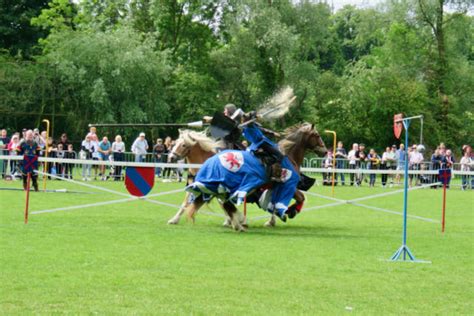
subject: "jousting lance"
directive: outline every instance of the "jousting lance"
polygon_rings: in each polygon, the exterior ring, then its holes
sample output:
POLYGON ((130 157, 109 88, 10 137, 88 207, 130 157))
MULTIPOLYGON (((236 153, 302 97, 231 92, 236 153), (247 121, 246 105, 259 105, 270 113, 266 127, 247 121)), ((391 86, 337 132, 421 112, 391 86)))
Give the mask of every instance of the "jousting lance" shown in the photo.
POLYGON ((203 128, 201 127, 206 126, 210 125, 201 121, 195 121, 197 122, 183 123, 92 123, 87 126, 92 127, 146 127, 150 128, 154 127, 180 127, 199 128, 203 128))

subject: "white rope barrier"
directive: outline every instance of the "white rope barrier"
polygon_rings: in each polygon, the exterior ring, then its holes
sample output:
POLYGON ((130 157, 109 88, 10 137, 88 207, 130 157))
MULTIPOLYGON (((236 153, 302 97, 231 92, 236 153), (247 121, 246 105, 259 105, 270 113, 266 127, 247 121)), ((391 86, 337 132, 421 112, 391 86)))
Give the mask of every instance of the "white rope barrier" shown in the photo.
MULTIPOLYGON (((80 159, 64 159, 39 157, 38 162, 45 162, 65 164, 107 166, 136 167, 172 168, 175 169, 201 168, 202 164, 174 163, 129 162, 119 161, 84 160, 80 159)), ((403 170, 381 169, 336 169, 334 173, 353 174, 373 174, 377 175, 381 174, 392 175, 403 175, 403 170)), ((300 171, 310 173, 332 173, 332 168, 317 168, 303 167, 300 171)), ((409 170, 409 175, 438 175, 438 170, 409 170)), ((457 175, 474 176, 474 171, 470 171, 452 170, 452 175, 455 176, 457 175)), ((10 160, 18 161, 23 160, 23 156, 18 156, 0 155, 0 160, 10 160)))
MULTIPOLYGON (((131 198, 101 202, 94 203, 74 206, 57 208, 31 212, 30 214, 34 215, 36 214, 51 213, 61 211, 67 211, 79 209, 83 209, 91 207, 109 205, 128 202, 137 200, 143 198, 133 197, 129 197, 131 198)), ((148 195, 147 198, 166 195, 171 194, 178 193, 184 191, 181 189, 177 189, 179 190, 174 190, 148 195)), ((176 207, 180 206, 172 204, 160 202, 169 206, 176 207)))

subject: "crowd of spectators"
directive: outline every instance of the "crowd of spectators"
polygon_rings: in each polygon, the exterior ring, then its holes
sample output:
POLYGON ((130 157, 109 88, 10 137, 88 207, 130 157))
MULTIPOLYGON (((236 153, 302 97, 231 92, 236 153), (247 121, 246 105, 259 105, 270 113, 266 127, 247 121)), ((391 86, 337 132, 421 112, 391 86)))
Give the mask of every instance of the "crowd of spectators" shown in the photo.
MULTIPOLYGON (((365 144, 360 144, 354 143, 348 153, 340 140, 335 151, 335 161, 333 161, 334 157, 333 150, 329 149, 324 161, 324 168, 332 169, 334 164, 336 169, 343 169, 358 170, 362 169, 375 170, 398 170, 398 172, 382 173, 381 178, 381 183, 382 187, 400 185, 401 176, 405 166, 406 150, 404 144, 387 146, 382 154, 377 153, 375 149, 371 148, 367 151, 365 144)), ((423 145, 414 144, 408 148, 408 164, 409 170, 428 170, 451 169, 457 161, 454 157, 451 149, 446 148, 445 143, 440 143, 431 156, 429 161, 424 157, 425 149, 423 145)), ((364 172, 350 172, 350 186, 361 186, 365 181, 371 187, 375 186, 377 177, 375 173, 368 173, 368 178, 364 172)), ((474 157, 471 145, 462 145, 462 157, 459 162, 461 171, 474 171, 474 157)), ((422 174, 409 176, 409 186, 439 182, 438 175, 426 176, 422 174)), ((469 187, 474 188, 474 178, 471 182, 468 175, 462 176, 462 188, 463 190, 469 187)), ((346 181, 344 173, 337 172, 334 180, 336 184, 346 185, 346 181)), ((332 173, 329 172, 324 175, 324 184, 328 185, 332 183, 332 173)))
MULTIPOLYGON (((74 147, 68 138, 67 134, 63 133, 57 140, 47 136, 46 131, 33 130, 34 140, 41 149, 40 155, 53 158, 104 161, 129 161, 130 157, 125 155, 131 153, 135 162, 149 161, 166 163, 171 162, 168 155, 175 143, 172 137, 158 138, 154 144, 148 144, 145 133, 141 132, 128 148, 120 135, 116 135, 112 143, 107 136, 99 138, 95 127, 91 127, 79 146, 74 147)), ((367 170, 396 170, 400 171, 381 174, 381 187, 390 187, 400 184, 402 173, 405 163, 405 149, 403 144, 387 146, 382 153, 378 153, 375 148, 367 149, 364 143, 354 143, 348 153, 340 140, 335 151, 335 158, 331 148, 323 161, 323 166, 328 169, 332 168, 334 159, 335 169, 367 170)), ((451 149, 446 148, 445 144, 441 143, 434 151, 430 158, 424 157, 425 150, 423 145, 414 144, 408 148, 408 164, 410 170, 434 170, 452 168, 457 161, 462 171, 474 171, 474 158, 471 146, 467 145, 462 146, 462 157, 458 162, 454 157, 451 149)), ((118 181, 123 179, 123 166, 109 167, 108 171, 106 165, 82 164, 81 176, 84 181, 95 179, 107 180, 111 178, 118 181)), ((28 130, 23 129, 21 133, 17 132, 9 136, 3 128, 0 132, 0 154, 13 156, 18 154, 16 150, 28 130)), ((72 180, 75 165, 61 162, 47 164, 47 173, 72 180)), ((360 186, 365 182, 371 187, 376 186, 377 174, 371 173, 354 172, 349 174, 349 185, 354 186, 360 186)), ((181 182, 183 170, 174 168, 156 168, 155 175, 167 181, 174 177, 181 182)), ((3 178, 7 176, 15 177, 17 168, 17 160, 2 160, 0 164, 0 168, 3 178)), ((409 186, 425 183, 438 182, 437 176, 409 175, 409 186)), ((334 180, 336 184, 346 185, 346 174, 337 172, 334 180)), ((466 176, 462 176, 462 188, 474 187, 474 180, 466 176)), ((332 184, 332 172, 323 175, 323 184, 332 184)))
MULTIPOLYGON (((127 147, 120 135, 116 135, 112 144, 106 135, 99 140, 96 129, 92 126, 78 146, 74 147, 73 143, 69 141, 67 134, 63 133, 60 138, 56 140, 51 137, 47 137, 46 131, 41 132, 37 129, 33 129, 34 140, 41 149, 40 156, 53 158, 90 160, 95 161, 126 161, 126 153, 133 154, 135 162, 144 162, 151 154, 154 162, 172 162, 167 156, 176 142, 170 137, 166 137, 164 143, 161 138, 156 139, 156 143, 150 146, 143 132, 135 139, 131 146, 127 147)), ((83 181, 113 179, 118 181, 123 179, 123 167, 118 165, 106 170, 106 165, 84 164, 80 173, 83 181)), ((23 129, 21 133, 16 132, 9 136, 6 129, 1 129, 0 134, 0 155, 14 156, 18 155, 17 149, 20 143, 25 137, 27 130, 23 129)), ((63 178, 72 179, 73 177, 75 164, 62 162, 44 164, 42 168, 47 168, 47 173, 63 178)), ((0 159, 0 172, 3 178, 19 178, 18 160, 0 159)), ((155 175, 163 178, 165 182, 175 178, 182 182, 182 170, 173 168, 156 168, 155 175)))

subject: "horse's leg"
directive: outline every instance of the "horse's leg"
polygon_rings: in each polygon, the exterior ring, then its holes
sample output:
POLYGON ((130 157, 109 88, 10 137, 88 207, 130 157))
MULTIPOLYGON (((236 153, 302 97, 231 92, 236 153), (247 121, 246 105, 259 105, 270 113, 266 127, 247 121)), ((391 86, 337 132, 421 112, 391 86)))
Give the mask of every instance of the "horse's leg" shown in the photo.
POLYGON ((189 199, 190 193, 188 192, 186 192, 184 200, 181 205, 178 211, 174 216, 174 217, 169 220, 168 223, 169 224, 178 224, 181 217, 184 213, 186 209, 186 208, 189 204, 189 199))
POLYGON ((267 227, 274 227, 276 224, 276 218, 275 214, 271 214, 271 218, 266 222, 265 222, 264 226, 267 227))
POLYGON ((223 226, 226 227, 230 227, 232 226, 231 219, 227 214, 227 212, 224 206, 224 202, 223 201, 219 199, 219 203, 220 207, 224 210, 226 217, 223 223, 223 226))
POLYGON ((224 209, 229 218, 230 218, 231 224, 235 231, 244 232, 246 229, 242 226, 240 217, 234 204, 228 201, 227 201, 223 203, 223 205, 224 209))
MULTIPOLYGON (((297 190, 294 195, 294 199, 296 200, 296 205, 297 213, 299 213, 300 212, 305 200, 305 197, 303 193, 299 190, 297 190)), ((263 225, 266 227, 274 227, 276 224, 276 216, 273 214, 272 214, 270 219, 263 225)), ((293 216, 294 217, 289 217, 291 218, 295 217, 293 216)))
POLYGON ((193 202, 188 205, 187 210, 188 217, 193 221, 193 224, 195 221, 195 215, 200 208, 204 205, 205 201, 203 200, 202 196, 198 196, 193 202))

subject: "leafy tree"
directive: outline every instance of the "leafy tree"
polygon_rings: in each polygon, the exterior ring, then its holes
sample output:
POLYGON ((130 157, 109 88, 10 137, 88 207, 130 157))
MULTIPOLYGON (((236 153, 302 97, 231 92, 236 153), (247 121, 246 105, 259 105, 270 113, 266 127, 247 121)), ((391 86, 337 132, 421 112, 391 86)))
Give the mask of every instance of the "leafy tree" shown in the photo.
POLYGON ((0 48, 8 50, 11 55, 17 55, 23 58, 30 59, 36 53, 35 49, 38 39, 45 36, 46 32, 42 31, 37 27, 30 24, 31 19, 39 15, 42 9, 47 7, 48 2, 45 0, 0 0, 0 48))

